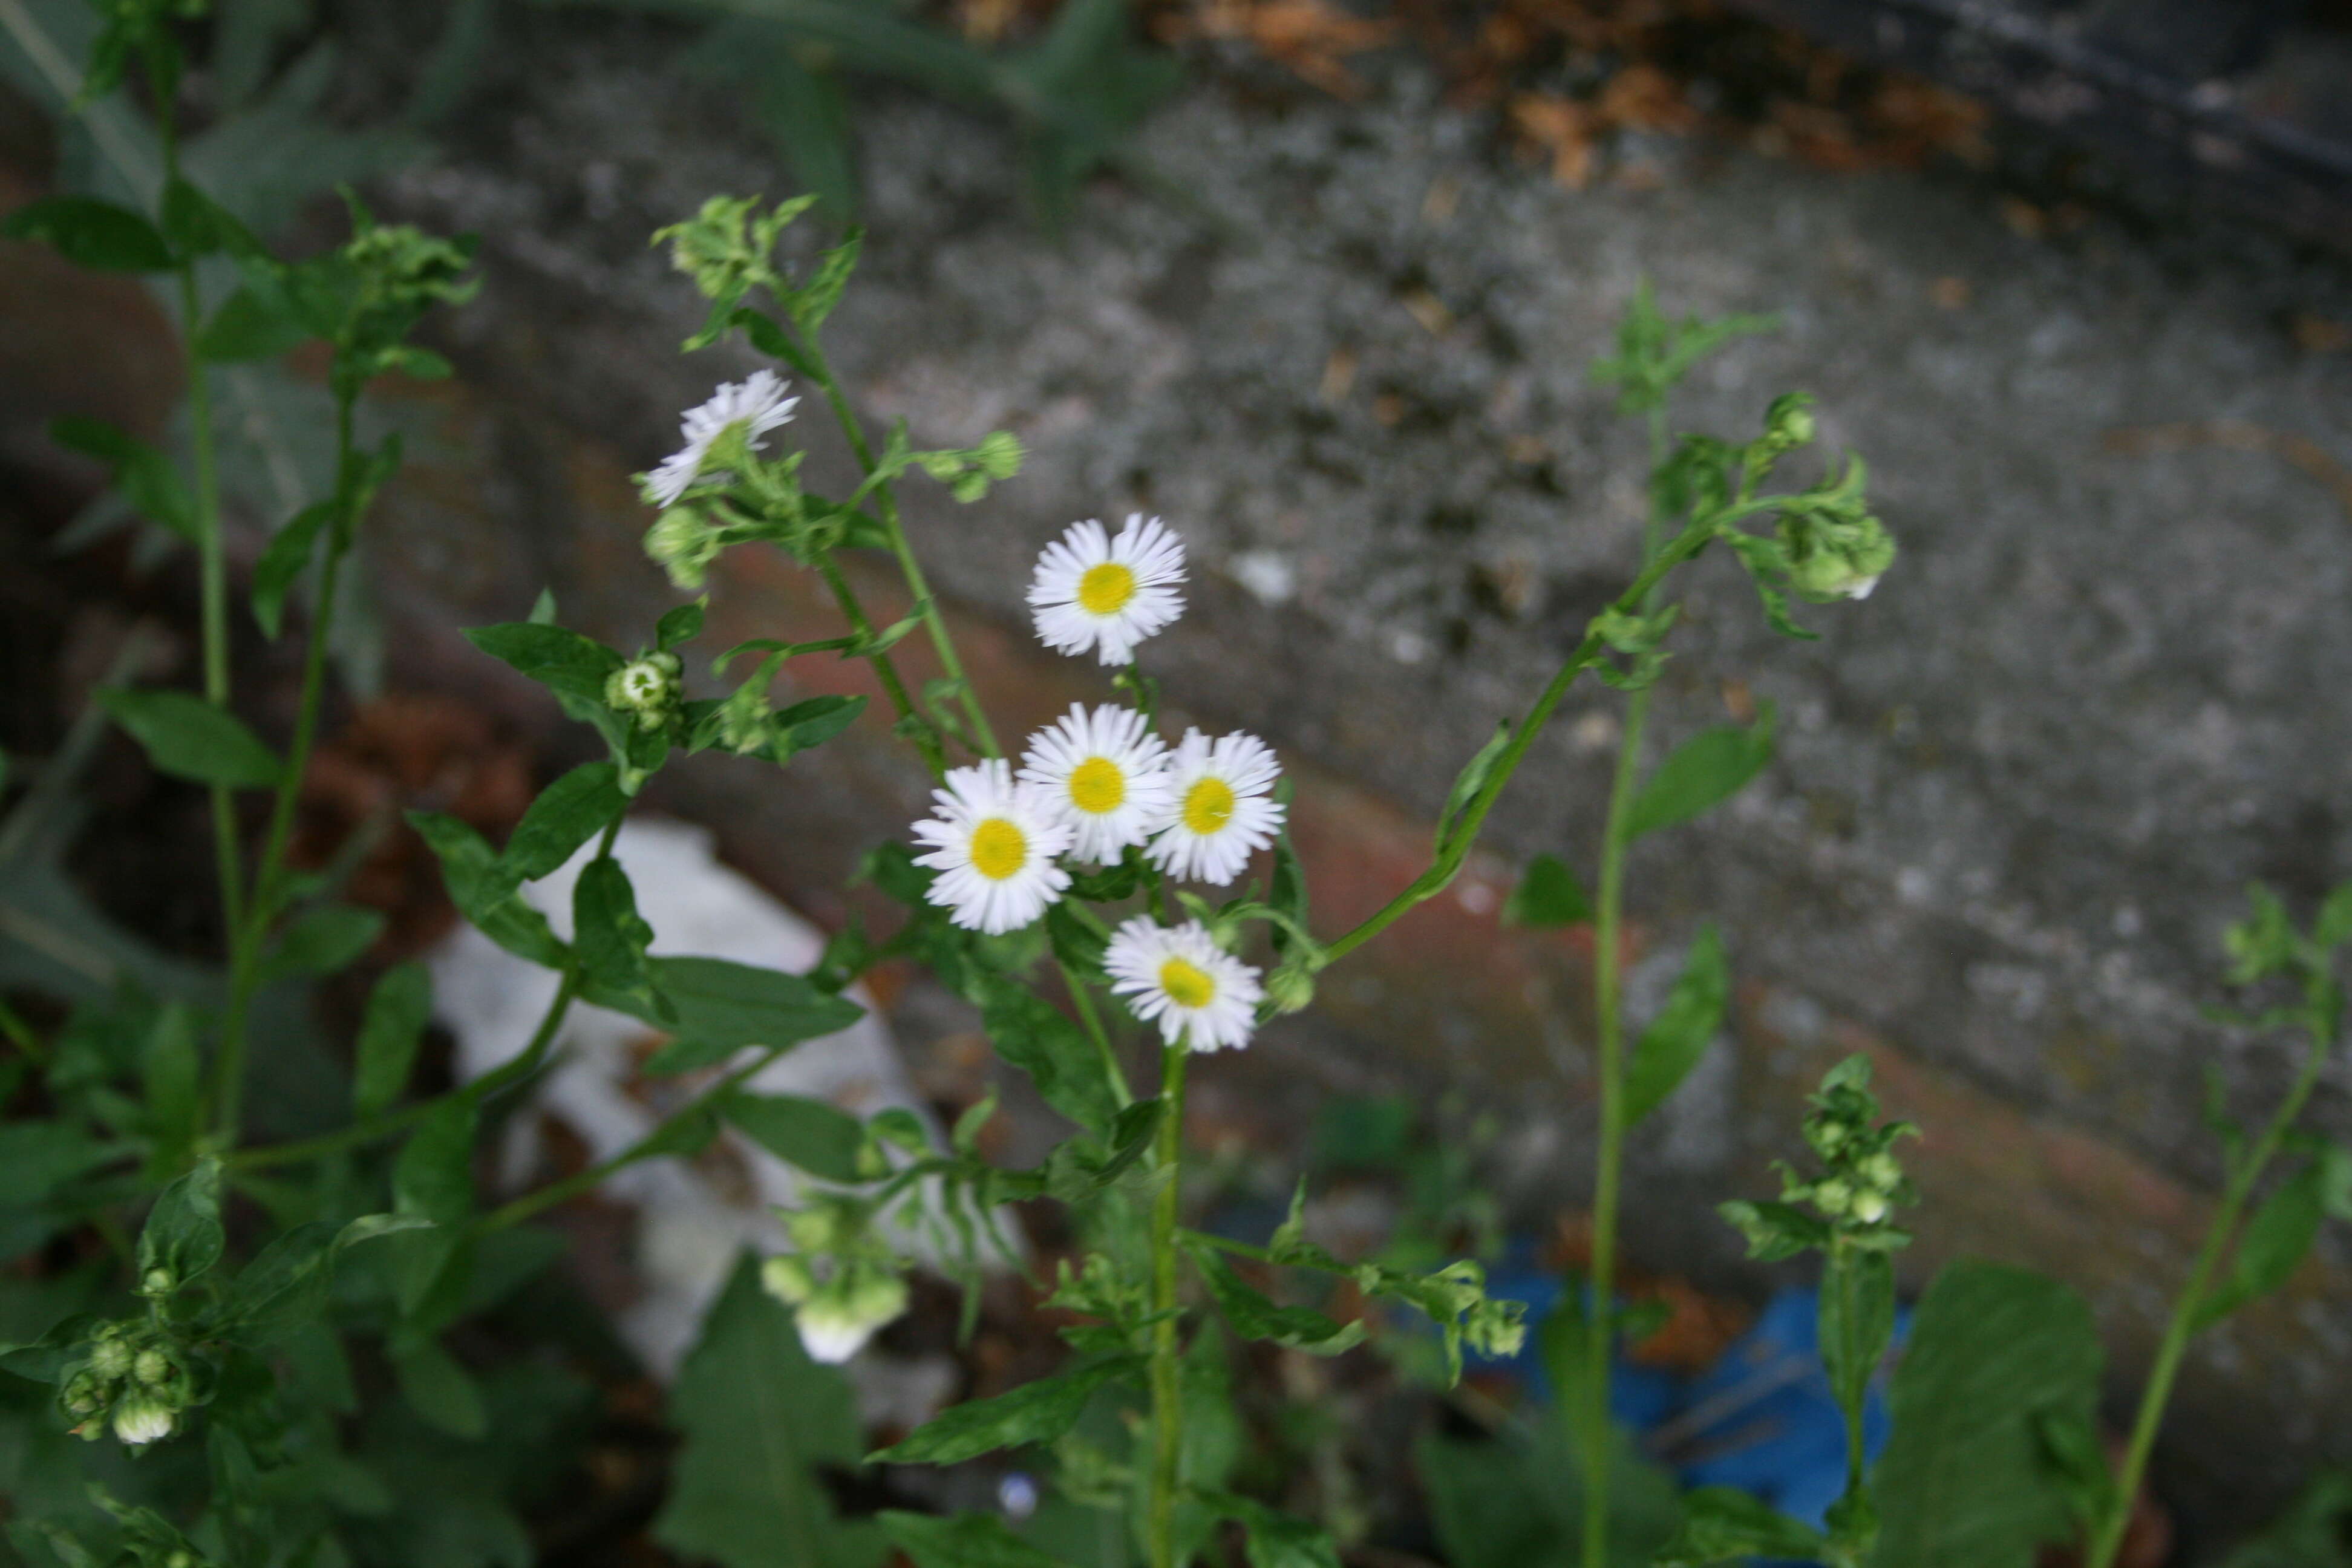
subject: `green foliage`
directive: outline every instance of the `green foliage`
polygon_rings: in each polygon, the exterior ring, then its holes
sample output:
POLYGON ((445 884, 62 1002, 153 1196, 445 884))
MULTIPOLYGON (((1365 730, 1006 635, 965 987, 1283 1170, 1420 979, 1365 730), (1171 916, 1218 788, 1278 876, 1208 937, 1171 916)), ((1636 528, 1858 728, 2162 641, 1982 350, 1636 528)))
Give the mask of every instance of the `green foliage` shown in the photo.
POLYGON ((1719 726, 1703 731, 1675 750, 1645 782, 1632 808, 1626 826, 1627 837, 1635 837, 1685 822, 1714 807, 1741 789, 1769 762, 1773 750, 1774 710, 1767 702, 1753 727, 1719 726))
POLYGON ((152 763, 162 772, 195 782, 228 788, 269 788, 278 782, 284 764, 244 723, 216 705, 191 694, 167 690, 111 689, 99 692, 97 701, 144 748, 152 763))
POLYGON ((2227 1276, 2201 1302, 2191 1321, 2193 1331, 2212 1326, 2248 1303, 2282 1288, 2309 1252, 2329 1214, 2344 1215, 2347 1206, 2343 1194, 2352 1190, 2352 1154, 2333 1144, 2321 1144, 2308 1160, 2258 1206, 2239 1233, 2227 1276))
POLYGON ((707 1317, 700 1339, 681 1370, 671 1397, 672 1418, 685 1434, 669 1497, 652 1529, 656 1541, 682 1555, 716 1560, 730 1568, 878 1568, 887 1549, 875 1525, 840 1521, 817 1474, 817 1467, 855 1464, 861 1445, 848 1387, 838 1373, 810 1362, 787 1312, 760 1289, 754 1265, 740 1263, 707 1317))
POLYGON ((1018 1537, 995 1515, 964 1514, 946 1518, 886 1510, 877 1521, 892 1542, 919 1568, 1064 1568, 1058 1560, 1018 1537))
POLYGON ((1653 1560, 1654 1568, 1697 1568, 1763 1556, 1812 1560, 1829 1550, 1821 1532, 1782 1514, 1747 1493, 1730 1488, 1710 1487, 1696 1489, 1684 1500, 1684 1517, 1675 1535, 1653 1560))
POLYGON ((2240 1544, 2222 1561, 2221 1568, 2352 1568, 2352 1477, 2339 1470, 2327 1470, 2315 1477, 2285 1512, 2254 1538, 2240 1544))
POLYGON ((993 1399, 966 1402, 950 1407, 901 1441, 869 1456, 870 1463, 951 1464, 1000 1449, 1053 1443, 1073 1428, 1097 1391, 1114 1384, 1138 1381, 1145 1364, 1142 1356, 1112 1356, 1048 1378, 1032 1381, 993 1399))
POLYGON ((17 208, 0 221, 0 237, 47 243, 73 264, 96 270, 140 273, 168 270, 175 265, 174 254, 162 234, 142 215, 112 203, 88 196, 59 195, 39 198, 17 208))
POLYGON ((1594 912, 1588 894, 1570 869, 1556 857, 1539 854, 1529 862, 1522 879, 1505 903, 1502 914, 1504 923, 1538 929, 1566 926, 1591 921, 1594 912))
MULTIPOLYGON (((1417 1442, 1413 1453, 1439 1545, 1454 1568, 1566 1568, 1578 1563, 1584 1512, 1584 1487, 1569 1439, 1553 1423, 1545 1423, 1529 1438, 1468 1440, 1427 1434, 1417 1442)), ((1611 1457, 1607 1568, 1638 1568, 1648 1563, 1675 1531, 1682 1513, 1677 1487, 1670 1474, 1643 1458, 1630 1443, 1615 1437, 1611 1457)))
POLYGON ((2044 1435, 2054 1421, 2088 1428, 2095 1419, 2103 1357, 2088 1308, 2071 1289, 2027 1270, 1963 1260, 1943 1268, 1917 1305, 1905 1352, 1891 1379, 1892 1435, 1873 1478, 1882 1524, 1874 1563, 1887 1568, 2032 1568, 2042 1545, 2065 1542, 2076 1523, 2044 1435))
POLYGON ((737 1089, 719 1103, 719 1114, 772 1153, 803 1171, 829 1181, 855 1183, 872 1174, 866 1130, 855 1118, 826 1102, 796 1096, 756 1094, 737 1089))
POLYGON ((1729 997, 1729 973, 1719 936, 1712 925, 1701 928, 1662 1012, 1638 1037, 1625 1076, 1625 1125, 1635 1126, 1671 1096, 1699 1061, 1721 1025, 1729 997))

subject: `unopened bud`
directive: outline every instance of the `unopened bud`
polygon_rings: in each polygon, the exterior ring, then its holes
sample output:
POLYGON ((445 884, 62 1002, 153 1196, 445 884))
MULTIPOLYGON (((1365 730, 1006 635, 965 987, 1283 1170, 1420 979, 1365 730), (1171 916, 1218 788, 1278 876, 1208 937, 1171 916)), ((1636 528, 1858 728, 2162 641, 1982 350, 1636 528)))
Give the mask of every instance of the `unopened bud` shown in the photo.
POLYGON ((1870 1184, 1883 1192, 1890 1192, 1903 1180, 1900 1163, 1889 1153, 1881 1152, 1863 1161, 1858 1172, 1870 1184))
POLYGON ((1889 1206, 1886 1197, 1878 1191, 1864 1191, 1855 1195, 1852 1205, 1851 1212, 1853 1218, 1864 1225, 1875 1225, 1886 1217, 1889 1206))
POLYGON ((1276 970, 1265 982, 1265 993, 1280 1014, 1292 1014, 1302 1011, 1313 1003, 1316 988, 1313 973, 1303 966, 1286 964, 1276 970))
POLYGON ((1853 1201, 1854 1194, 1849 1185, 1842 1180, 1832 1178, 1817 1183, 1811 1192, 1812 1202, 1824 1214, 1834 1217, 1845 1215, 1853 1201))
POLYGON ((656 729, 667 722, 677 708, 682 697, 679 679, 683 667, 675 653, 652 653, 629 663, 608 678, 604 695, 608 707, 632 714, 640 728, 656 729))
POLYGON ((151 1296, 163 1296, 170 1294, 175 1288, 176 1281, 173 1276, 168 1269, 159 1267, 147 1271, 142 1281, 142 1293, 151 1296))
POLYGON ((118 1404, 112 1415, 112 1428, 117 1438, 126 1445, 135 1447, 145 1447, 170 1436, 174 1427, 175 1413, 167 1404, 151 1397, 135 1395, 118 1404))
POLYGON ((171 1379, 175 1370, 170 1359, 160 1349, 151 1348, 138 1353, 133 1367, 135 1376, 139 1382, 151 1387, 160 1386, 171 1379))
POLYGON ((817 1283, 806 1259, 795 1255, 780 1255, 768 1258, 762 1265, 761 1284, 768 1292, 787 1305, 798 1305, 810 1300, 817 1289, 817 1283))
POLYGON ((92 1341, 89 1362, 89 1370, 100 1377, 107 1379, 119 1379, 131 1369, 132 1352, 119 1338, 107 1337, 92 1341))
POLYGON ((645 536, 644 547, 647 555, 666 570, 675 585, 692 592, 703 587, 708 569, 723 549, 722 538, 694 508, 680 506, 664 510, 645 536))

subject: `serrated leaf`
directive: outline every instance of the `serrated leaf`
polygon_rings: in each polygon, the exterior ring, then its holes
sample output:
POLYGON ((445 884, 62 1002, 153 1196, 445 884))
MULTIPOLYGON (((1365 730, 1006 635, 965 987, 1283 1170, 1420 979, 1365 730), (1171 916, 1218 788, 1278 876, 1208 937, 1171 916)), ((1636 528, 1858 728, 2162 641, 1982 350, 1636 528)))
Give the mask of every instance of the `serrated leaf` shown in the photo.
POLYGON ((429 971, 420 963, 410 960, 387 971, 373 987, 358 1036, 354 1063, 352 1100, 353 1116, 364 1120, 390 1108, 406 1086, 431 1010, 432 987, 429 971))
POLYGON ((1139 1378, 1147 1363, 1141 1355, 1116 1356, 1050 1377, 1034 1380, 996 1397, 952 1405, 898 1443, 868 1456, 868 1462, 901 1464, 956 1464, 999 1449, 1053 1443, 1072 1429, 1097 1391, 1115 1382, 1139 1378))
POLYGON ((566 863, 579 849, 625 812, 629 801, 620 785, 617 767, 610 761, 582 764, 556 779, 532 801, 500 856, 502 869, 519 884, 545 878, 566 863))
POLYGON ((235 716, 194 694, 168 690, 112 688, 97 691, 96 701, 143 747, 152 764, 160 772, 198 783, 233 788, 267 788, 277 784, 283 768, 278 759, 235 716))
POLYGON ((719 1107, 720 1114, 746 1135, 787 1163, 825 1180, 850 1184, 861 1178, 860 1153, 866 1144, 866 1129, 856 1118, 826 1102, 798 1096, 757 1094, 740 1090, 729 1095, 719 1107))
POLYGON ((1634 1126, 1669 1098, 1702 1058, 1721 1024, 1729 1000, 1729 973, 1719 935, 1712 923, 1701 929, 1663 1010, 1639 1036, 1624 1077, 1624 1125, 1634 1126))
POLYGON ((478 649, 502 660, 525 676, 558 692, 602 707, 608 678, 625 666, 620 654, 576 632, 551 625, 523 622, 470 629, 464 634, 478 649))
POLYGON ((1781 1261, 1810 1248, 1826 1247, 1831 1230, 1825 1222, 1790 1204, 1774 1201, 1754 1202, 1734 1201, 1717 1205, 1717 1214, 1741 1231, 1748 1244, 1748 1258, 1763 1261, 1781 1261))
POLYGON ((1775 715, 1771 704, 1765 703, 1753 727, 1720 726, 1703 731, 1682 744, 1664 761, 1644 784, 1627 816, 1626 828, 1629 837, 1636 837, 1693 818, 1734 795, 1761 771, 1772 757, 1775 715))
POLYGON ((2072 1419, 2087 1431, 2095 1415, 2103 1352, 2089 1310, 2074 1290, 2030 1270, 1964 1259, 1940 1271, 1916 1310, 1904 1354, 1891 1379, 1892 1435, 1872 1478, 1882 1517, 1874 1568, 2032 1568, 2042 1543, 2062 1543, 2074 1528, 2063 1479, 2047 1458, 2040 1425, 2045 1417, 2072 1419))
POLYGON ((1337 1355, 1362 1342, 1367 1329, 1360 1320, 1343 1324, 1311 1308, 1279 1305, 1239 1278, 1230 1265, 1211 1247, 1198 1244, 1192 1248, 1194 1260, 1220 1311, 1235 1332, 1247 1341, 1265 1341, 1320 1355, 1337 1355))
POLYGON ((1501 917, 1504 924, 1538 929, 1554 928, 1587 922, 1594 918, 1590 898, 1571 869, 1554 856, 1539 855, 1531 859, 1520 881, 1506 901, 1501 917))
POLYGON ((817 1468, 855 1464, 860 1446, 860 1426, 847 1382, 838 1371, 810 1361, 788 1310, 761 1289, 754 1262, 740 1263, 711 1309, 670 1394, 670 1419, 685 1436, 672 1468, 667 1500, 651 1529, 656 1541, 685 1558, 714 1560, 729 1568, 878 1568, 888 1549, 873 1523, 839 1520, 817 1468))
POLYGON ((82 195, 53 195, 30 202, 0 219, 0 237, 46 243, 75 265, 100 271, 154 272, 172 269, 175 260, 163 235, 142 215, 109 202, 82 195))
POLYGON ((1066 1568, 1059 1560, 1014 1534, 997 1515, 971 1513, 944 1517, 893 1510, 877 1514, 877 1521, 889 1539, 919 1568, 1066 1568))

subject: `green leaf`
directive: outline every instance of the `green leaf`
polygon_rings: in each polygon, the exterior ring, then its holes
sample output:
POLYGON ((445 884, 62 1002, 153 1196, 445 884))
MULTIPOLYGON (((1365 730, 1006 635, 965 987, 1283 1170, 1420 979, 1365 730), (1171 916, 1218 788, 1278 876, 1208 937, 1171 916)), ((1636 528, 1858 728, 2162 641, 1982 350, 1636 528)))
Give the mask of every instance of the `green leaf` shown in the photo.
POLYGON ((381 1214, 358 1217, 339 1229, 329 1222, 316 1221, 283 1232, 243 1268, 226 1293, 222 1312, 223 1322, 250 1342, 265 1341, 320 1316, 325 1310, 333 1265, 343 1250, 363 1240, 431 1224, 421 1217, 381 1214))
POLYGON ((1226 1492, 1196 1489, 1192 1495, 1218 1516, 1241 1523, 1245 1532, 1245 1554, 1251 1568, 1341 1568, 1336 1543, 1323 1528, 1247 1498, 1226 1492))
POLYGON ((163 236, 183 257, 201 257, 224 252, 242 261, 266 261, 268 255, 258 240, 241 220, 184 178, 174 177, 166 183, 159 201, 163 236))
POLYGON ((1061 1561, 1015 1535, 997 1515, 971 1513, 943 1517, 893 1510, 882 1511, 876 1517, 883 1531, 918 1568, 1066 1568, 1061 1561))
POLYGON ((2241 1229, 2228 1277, 2200 1306, 2193 1321, 2193 1329, 2200 1332, 2252 1301, 2282 1288, 2305 1258, 2326 1216, 2329 1194, 2338 1177, 2331 1166, 2347 1157, 2331 1147, 2311 1160, 2271 1194, 2241 1229))
POLYGON ((197 333, 191 347, 197 357, 210 363, 230 363, 277 359, 291 352, 312 336, 307 325, 281 299, 247 286, 228 296, 197 333))
POLYGON ((403 1396, 413 1410, 429 1425, 457 1438, 478 1441, 488 1434, 489 1418, 481 1390, 473 1378, 436 1339, 425 1337, 393 1346, 392 1358, 403 1396))
POLYGON ((371 948, 385 926, 385 918, 380 911, 342 905, 324 905, 305 911, 288 927, 263 963, 260 976, 264 984, 298 975, 335 973, 357 960, 371 948))
POLYGON ((468 630, 465 634, 480 650, 504 661, 522 674, 557 692, 603 707, 607 679, 625 666, 620 654, 582 635, 559 626, 526 622, 511 623, 468 630))
MULTIPOLYGON (((193 1020, 186 1007, 174 1003, 159 1010, 142 1052, 142 1077, 151 1131, 163 1149, 177 1156, 184 1153, 199 1129, 201 1115, 201 1061, 193 1020)), ((12 1199, 17 1195, 14 1185, 6 1189, 12 1199)))
POLYGON ((685 1559, 715 1561, 730 1568, 878 1568, 887 1551, 875 1524, 838 1519, 817 1468, 854 1466, 860 1447, 860 1428, 848 1384, 839 1371, 810 1361, 788 1310, 760 1288, 755 1262, 745 1260, 713 1305, 670 1394, 670 1418, 685 1437, 672 1468, 667 1500, 651 1530, 656 1540, 685 1559))
POLYGON ((1367 1329, 1360 1320, 1343 1324, 1317 1310, 1305 1307, 1278 1305, 1240 1278, 1216 1251, 1203 1243, 1192 1247, 1194 1261, 1220 1310, 1236 1333, 1247 1341, 1265 1341, 1321 1355, 1337 1355, 1362 1342, 1367 1329))
POLYGON ((453 901, 468 921, 507 952, 552 969, 562 969, 570 963, 570 951, 554 935, 544 917, 517 896, 515 882, 499 858, 473 828, 453 817, 433 813, 411 812, 406 818, 440 858, 446 885, 453 901))
POLYGON ((158 1269, 167 1277, 169 1289, 177 1289, 202 1277, 217 1264, 225 1249, 225 1235, 219 1216, 221 1164, 209 1155, 163 1189, 149 1215, 136 1246, 142 1286, 158 1269))
POLYGON ((993 986, 983 1005, 983 1026, 998 1055, 1030 1076, 1049 1105, 1071 1121, 1097 1134, 1108 1132, 1119 1108, 1100 1054, 1080 1028, 1043 999, 1009 981, 993 986))
POLYGON ((2321 1471, 2283 1514, 2222 1560, 2221 1568, 2352 1568, 2352 1476, 2338 1468, 2321 1471))
POLYGON ((77 266, 101 271, 150 272, 170 270, 175 263, 169 245, 147 218, 127 208, 89 196, 56 195, 32 201, 0 219, 0 237, 47 243, 77 266))
POLYGON ((283 767, 278 759, 236 717, 193 694, 168 690, 109 688, 95 693, 98 703, 140 742, 157 771, 199 783, 232 788, 268 788, 278 784, 283 767))
POLYGON ((1024 1384, 1000 1396, 952 1405, 897 1444, 867 1456, 868 1463, 955 1464, 1002 1448, 1053 1443, 1073 1428, 1095 1393, 1110 1383, 1139 1378, 1147 1363, 1140 1355, 1122 1355, 1097 1362, 1070 1372, 1024 1384))
POLYGON ((1748 1242, 1748 1258, 1767 1262, 1785 1260, 1808 1249, 1827 1247, 1831 1235, 1829 1225, 1792 1205, 1775 1201, 1756 1202, 1736 1201, 1717 1205, 1717 1214, 1741 1231, 1748 1242))
POLYGON ((2041 1426, 2050 1417, 2072 1418, 2087 1428, 2095 1414, 2103 1355, 2090 1310, 2074 1290, 2030 1270, 1964 1259, 1943 1268, 1916 1307, 1904 1355, 1891 1379, 1892 1435, 1874 1471, 1872 1489, 1881 1509, 1881 1531, 1872 1563, 1878 1568, 2033 1568, 2041 1544, 2063 1542, 2074 1526, 2063 1485, 2046 1453, 2041 1426))
POLYGON ((1701 731, 1673 752, 1644 784, 1627 816, 1628 837, 1636 837, 1693 818, 1736 794, 1767 764, 1772 756, 1775 716, 1771 704, 1765 703, 1753 727, 1719 726, 1701 731))
POLYGON ((1653 1561, 1653 1568, 1706 1568, 1712 1564, 1759 1556, 1811 1562, 1820 1556, 1825 1542, 1818 1531, 1783 1514, 1748 1492, 1727 1487, 1702 1487, 1686 1495, 1683 1524, 1653 1561))
POLYGON ((429 972, 421 963, 412 961, 396 965, 380 977, 371 993, 355 1047, 352 1100, 353 1116, 364 1121, 391 1107, 407 1084, 431 1010, 432 988, 429 972))
POLYGON ((439 1101, 420 1121, 395 1161, 393 1178, 395 1212, 401 1215, 420 1217, 447 1227, 466 1220, 474 1211, 473 1158, 479 1107, 473 1096, 460 1093, 439 1101))
POLYGON ((1559 858, 1539 854, 1529 862, 1523 878, 1505 903, 1501 917, 1504 924, 1538 929, 1554 928, 1591 921, 1594 917, 1591 900, 1573 872, 1559 858))
POLYGON ((657 650, 668 651, 700 636, 705 621, 705 607, 699 600, 675 606, 661 616, 656 625, 656 642, 657 650))
POLYGON ((1662 1012, 1640 1035, 1626 1071, 1624 1124, 1632 1128, 1664 1102, 1700 1060, 1722 1021, 1729 998, 1729 975, 1719 935, 1712 923, 1701 929, 1662 1012))
POLYGON ((672 1010, 664 1017, 643 996, 592 990, 589 1000, 630 1014, 676 1035, 677 1042, 647 1063, 647 1070, 685 1071, 692 1065, 709 1065, 747 1046, 785 1047, 846 1028, 864 1015, 858 1005, 822 991, 803 976, 706 957, 653 957, 647 963, 650 975, 672 1010))
POLYGON ((265 635, 275 640, 281 629, 284 603, 293 585, 311 562, 318 538, 336 516, 337 503, 328 500, 305 508, 273 536, 255 569, 251 595, 253 612, 265 635))
POLYGON ((534 799, 501 854, 502 869, 519 883, 539 879, 560 868, 576 851, 626 811, 629 797, 621 790, 616 764, 605 760, 578 766, 555 780, 534 799))
POLYGON ((173 460, 161 450, 100 420, 69 416, 51 422, 49 435, 58 445, 105 464, 112 482, 130 509, 193 543, 199 536, 197 500, 173 460))
POLYGON ((825 1180, 843 1183, 858 1182, 864 1173, 859 1157, 866 1143, 866 1129, 856 1118, 824 1101, 795 1096, 758 1094, 739 1090, 729 1095, 719 1107, 721 1115, 756 1142, 789 1164, 825 1180))
POLYGON ((864 235, 862 229, 851 228, 841 244, 824 251, 811 280, 793 294, 791 306, 796 323, 804 337, 813 342, 838 303, 856 268, 862 249, 864 235))
POLYGON ((1483 790, 1497 761, 1511 741, 1512 730, 1509 721, 1504 721, 1457 775, 1438 818, 1435 844, 1436 852, 1443 857, 1453 845, 1463 825, 1461 819, 1479 793, 1483 790))
POLYGON ((1891 1259, 1885 1251, 1848 1251, 1841 1258, 1833 1252, 1832 1267, 1825 1271, 1819 1296, 1818 1341, 1828 1381, 1841 1407, 1850 1412, 1861 1409, 1870 1383, 1893 1341, 1895 1301, 1891 1259))

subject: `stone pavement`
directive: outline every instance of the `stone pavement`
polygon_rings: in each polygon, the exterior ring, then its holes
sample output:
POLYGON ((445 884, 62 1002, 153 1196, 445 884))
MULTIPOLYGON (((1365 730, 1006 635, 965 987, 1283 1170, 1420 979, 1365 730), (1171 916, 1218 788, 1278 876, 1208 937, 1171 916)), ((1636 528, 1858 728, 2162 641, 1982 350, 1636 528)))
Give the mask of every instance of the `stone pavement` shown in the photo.
MULTIPOLYGON (((1866 605, 1803 612, 1820 643, 1774 638, 1728 562, 1701 563, 1658 704, 1660 744, 1770 700, 1783 715, 1780 757, 1735 808, 1644 846, 1633 870, 1636 999, 1658 997, 1700 920, 1720 920, 1742 990, 1738 1022, 1681 1098, 1638 1138, 1633 1245, 1643 1264, 1724 1276, 1737 1249, 1703 1201, 1765 1188, 1811 1077, 1848 1048, 1875 1054, 1895 1105, 1929 1121, 1913 1279, 1959 1249, 2040 1264, 2085 1289, 2111 1336, 2119 1396, 2142 1366, 2218 1168, 2197 1111, 2209 1063, 2251 1114, 2284 1085, 2287 1047, 2210 1026, 2221 931, 2257 877, 2305 907, 2351 868, 2352 355, 2295 344, 2287 321, 2352 320, 2347 273, 2254 237, 2147 234, 2100 216, 2055 228, 1962 174, 1836 176, 1696 144, 1637 147, 1630 180, 1571 194, 1515 162, 1410 64, 1393 63, 1363 102, 1342 105, 1244 66, 1198 85, 1149 128, 1148 157, 1201 212, 1105 184, 1058 243, 1024 221, 1007 143, 950 110, 878 92, 862 117, 873 241, 829 341, 868 409, 938 446, 1010 427, 1034 452, 1023 479, 971 510, 912 483, 913 530, 1005 710, 1038 719, 1096 688, 1090 668, 1044 656, 1024 634, 1021 597, 1033 552, 1073 517, 1159 511, 1192 543, 1193 610, 1150 654, 1179 708, 1265 733, 1306 780, 1297 814, 1331 931, 1410 876, 1453 771, 1500 718, 1521 708, 1633 564, 1642 442, 1585 374, 1643 275, 1675 311, 1779 310, 1783 328, 1702 368, 1674 422, 1738 435, 1787 386, 1815 392, 1828 447, 1862 452, 1905 556, 1866 605)), ((671 595, 640 556, 626 474, 667 452, 677 413, 747 360, 674 353, 699 307, 644 240, 713 191, 788 193, 770 147, 665 64, 667 33, 571 16, 533 25, 540 64, 471 110, 441 158, 383 193, 402 217, 484 233, 488 287, 446 333, 465 383, 438 399, 445 443, 397 503, 382 578, 411 678, 489 683, 448 626, 517 616, 551 582, 572 617, 620 641, 639 637, 671 595)), ((1501 933, 1493 917, 1511 861, 1552 849, 1589 872, 1619 700, 1591 685, 1574 693, 1491 824, 1496 862, 1326 982, 1323 1008, 1222 1070, 1298 1082, 1463 1087, 1506 1113, 1516 1195, 1569 1202, 1585 1186, 1588 942, 1501 933)), ((2183 1387, 2163 1479, 2227 1523, 2268 1508, 2321 1456, 2352 1460, 2352 1255, 2338 1236, 2285 1296, 2211 1341, 2183 1387)), ((877 726, 776 776, 723 763, 692 770, 667 803, 714 824, 737 860, 836 919, 822 890, 863 845, 911 817, 922 792, 877 726)), ((719 583, 713 642, 828 623, 799 578, 746 556, 719 583)), ((2317 1096, 2319 1120, 2352 1133, 2352 1077, 2339 1062, 2317 1096)), ((821 477, 842 465, 807 420, 821 477)), ((811 690, 857 673, 807 665, 811 690)))

